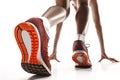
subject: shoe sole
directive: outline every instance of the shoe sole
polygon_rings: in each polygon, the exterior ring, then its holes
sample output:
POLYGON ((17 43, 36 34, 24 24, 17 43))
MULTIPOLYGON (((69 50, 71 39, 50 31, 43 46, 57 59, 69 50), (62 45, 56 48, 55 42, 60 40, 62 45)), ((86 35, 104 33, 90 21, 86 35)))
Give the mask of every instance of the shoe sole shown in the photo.
POLYGON ((49 69, 43 60, 41 54, 41 41, 40 37, 41 38, 39 34, 39 32, 36 27, 36 26, 29 22, 23 22, 16 26, 15 31, 15 37, 18 45, 22 54, 22 58, 21 63, 22 68, 29 73, 37 74, 43 76, 47 76, 51 75, 51 73, 49 69))
POLYGON ((84 51, 80 51, 76 53, 74 53, 73 57, 72 55, 72 60, 76 63, 78 64, 74 67, 81 68, 91 68, 92 65, 91 64, 89 58, 86 53, 82 52, 84 51))

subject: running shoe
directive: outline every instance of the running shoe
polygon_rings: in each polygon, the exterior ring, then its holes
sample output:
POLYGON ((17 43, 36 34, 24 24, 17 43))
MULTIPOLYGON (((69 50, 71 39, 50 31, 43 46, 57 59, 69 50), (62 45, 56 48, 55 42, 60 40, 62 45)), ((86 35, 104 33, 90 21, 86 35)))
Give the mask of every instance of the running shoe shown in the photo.
POLYGON ((42 19, 38 18, 30 18, 30 19, 17 25, 15 28, 14 35, 15 33, 15 38, 22 54, 22 58, 21 63, 22 68, 29 73, 37 74, 38 75, 43 76, 47 76, 51 75, 51 66, 48 55, 48 44, 49 38, 45 30, 44 25, 42 19))
POLYGON ((90 68, 92 66, 88 55, 88 50, 84 43, 85 42, 80 41, 82 40, 77 40, 75 42, 74 40, 73 49, 74 56, 73 54, 72 59, 76 64, 76 66, 74 67, 81 68, 90 68))

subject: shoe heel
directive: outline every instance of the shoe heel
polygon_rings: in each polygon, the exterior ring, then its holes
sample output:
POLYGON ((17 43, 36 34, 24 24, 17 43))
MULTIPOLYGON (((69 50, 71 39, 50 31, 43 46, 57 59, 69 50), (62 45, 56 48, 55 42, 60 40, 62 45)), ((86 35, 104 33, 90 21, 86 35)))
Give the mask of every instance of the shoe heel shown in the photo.
POLYGON ((22 54, 22 58, 21 62, 26 63, 36 64, 40 64, 41 63, 37 60, 38 46, 39 48, 38 43, 38 38, 37 33, 36 33, 34 28, 29 24, 25 22, 24 23, 20 23, 20 24, 16 26, 15 31, 15 37, 18 45, 22 54), (31 49, 30 50, 26 48, 28 47, 25 46, 25 43, 28 42, 32 43, 31 44, 31 48, 30 46, 31 49), (27 42, 24 42, 25 40, 24 41, 23 36, 26 37, 27 37, 27 36, 23 34, 23 32, 27 33, 28 37, 29 36, 30 40, 28 38, 26 38, 25 37, 26 41, 27 42), (26 40, 28 39, 28 41, 26 40), (31 52, 28 52, 29 51, 31 52))
POLYGON ((76 53, 72 56, 72 60, 76 63, 81 64, 85 64, 86 63, 88 59, 86 55, 83 53, 76 53))
POLYGON ((75 67, 84 68, 90 68, 91 66, 90 61, 89 63, 89 58, 88 57, 85 53, 79 52, 80 53, 76 53, 72 56, 72 60, 77 64, 75 67))

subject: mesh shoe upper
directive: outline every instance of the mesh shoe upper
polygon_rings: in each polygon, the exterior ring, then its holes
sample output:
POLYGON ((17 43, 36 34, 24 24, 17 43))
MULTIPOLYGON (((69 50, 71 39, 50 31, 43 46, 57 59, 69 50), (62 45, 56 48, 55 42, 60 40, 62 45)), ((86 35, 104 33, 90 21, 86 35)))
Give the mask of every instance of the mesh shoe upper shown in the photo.
POLYGON ((41 54, 44 61, 50 70, 51 70, 50 59, 49 61, 48 52, 48 44, 49 38, 44 28, 43 21, 39 18, 32 18, 28 20, 27 21, 27 22, 31 22, 32 23, 36 26, 37 26, 38 29, 41 37, 41 46, 42 44, 41 49, 41 54))
POLYGON ((80 40, 76 40, 75 42, 74 40, 73 48, 73 52, 79 50, 84 50, 87 54, 88 52, 88 50, 84 43, 85 42, 83 42, 80 40))

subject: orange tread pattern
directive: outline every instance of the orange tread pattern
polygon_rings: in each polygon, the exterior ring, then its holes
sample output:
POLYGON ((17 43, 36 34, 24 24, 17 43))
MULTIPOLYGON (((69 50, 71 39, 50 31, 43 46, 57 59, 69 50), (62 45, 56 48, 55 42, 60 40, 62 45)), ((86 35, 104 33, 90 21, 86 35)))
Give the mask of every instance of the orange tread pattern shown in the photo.
POLYGON ((72 57, 73 61, 75 62, 80 66, 86 66, 90 65, 88 62, 89 59, 87 55, 83 53, 75 53, 72 57), (82 57, 83 61, 81 64, 77 59, 77 57, 81 57, 80 56, 82 57))
POLYGON ((16 26, 15 31, 15 37, 18 45, 22 54, 22 61, 21 59, 22 63, 24 63, 39 64, 40 64, 40 63, 37 58, 38 49, 39 45, 38 37, 36 32, 32 25, 28 24, 30 23, 25 22, 21 23, 20 24, 16 26), (32 45, 31 48, 32 46, 31 50, 32 48, 31 53, 30 59, 28 62, 28 53, 22 38, 22 32, 23 30, 27 31, 31 39, 31 42, 32 45))

